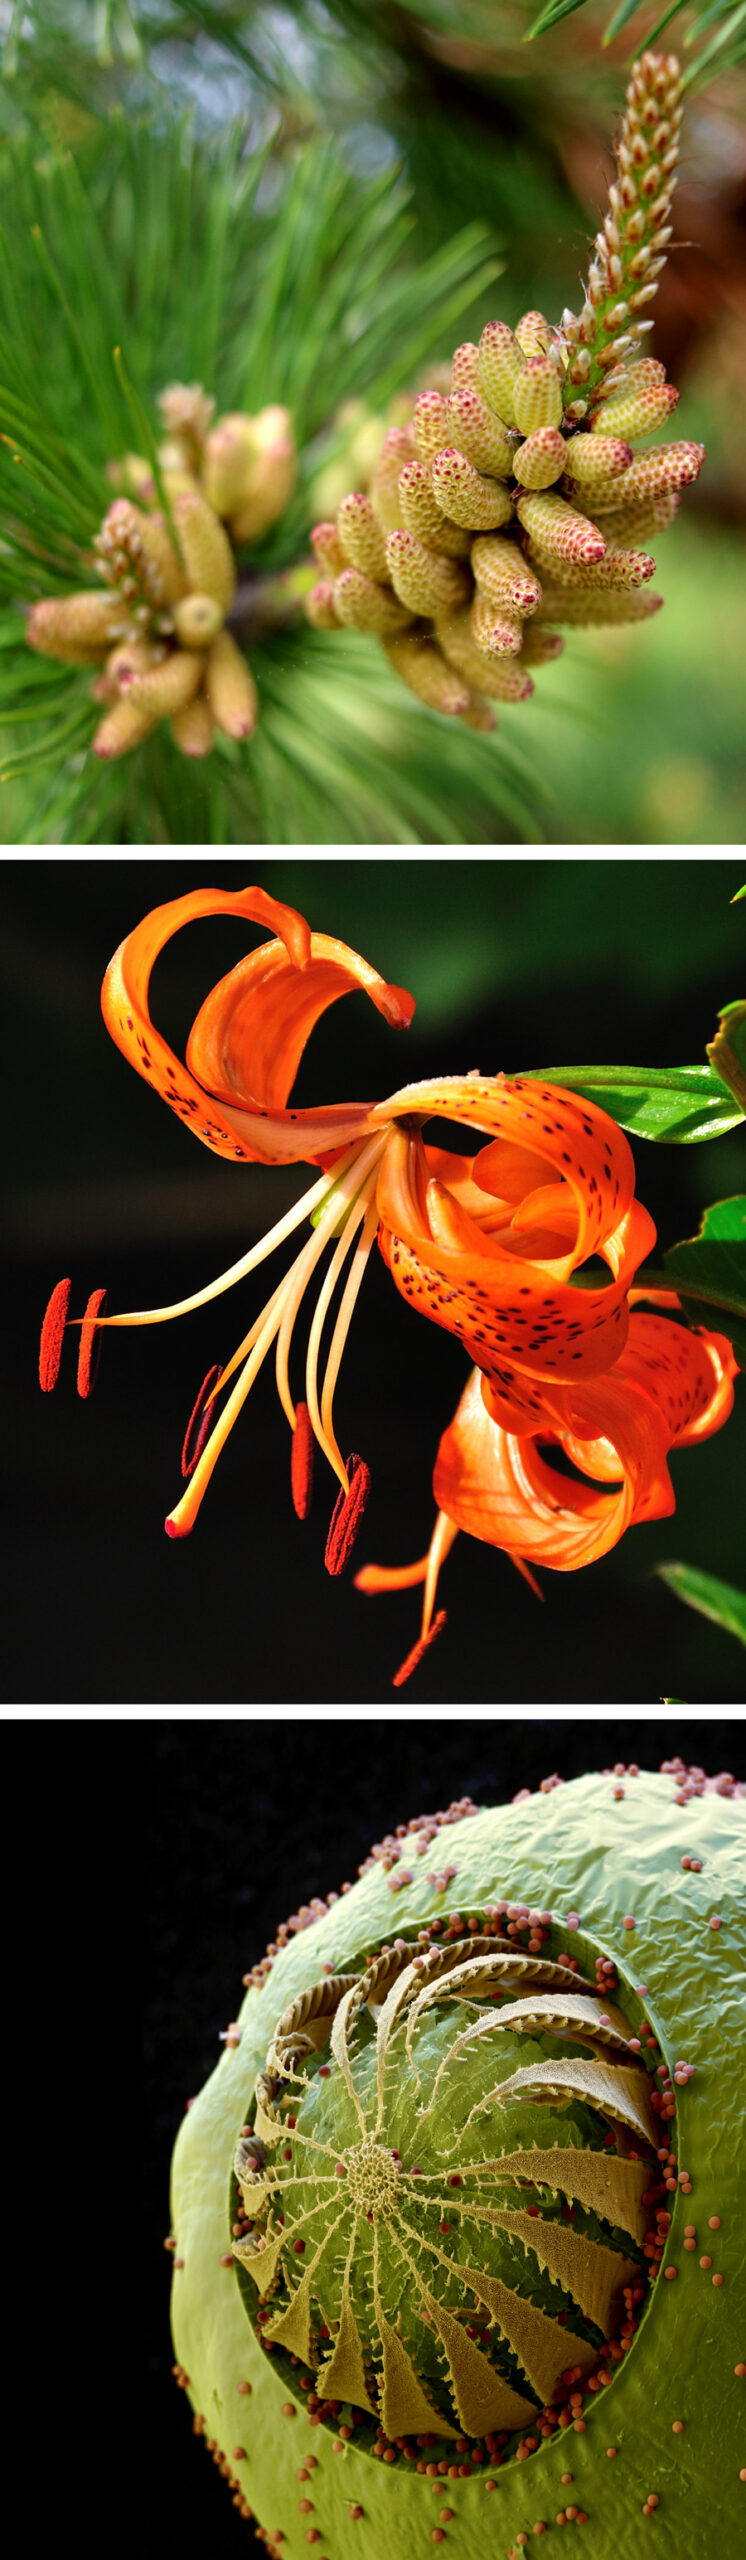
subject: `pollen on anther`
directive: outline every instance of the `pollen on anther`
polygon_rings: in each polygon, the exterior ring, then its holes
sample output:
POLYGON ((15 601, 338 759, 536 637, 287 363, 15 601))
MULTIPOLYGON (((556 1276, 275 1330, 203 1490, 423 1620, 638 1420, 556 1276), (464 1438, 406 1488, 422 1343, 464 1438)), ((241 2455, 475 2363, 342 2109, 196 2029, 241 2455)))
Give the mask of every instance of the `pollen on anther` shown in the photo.
POLYGON ((220 1364, 214 1364, 206 1375, 201 1386, 188 1423, 181 1454, 181 1472, 183 1478, 190 1479, 215 1420, 214 1408, 209 1400, 214 1395, 223 1373, 220 1364))
POLYGON ((291 1489, 293 1506, 298 1518, 303 1521, 307 1516, 311 1505, 313 1481, 314 1441, 308 1406, 303 1402, 299 1402, 296 1408, 296 1418, 291 1447, 291 1489))
POLYGON ((419 1639, 406 1658, 395 1675, 392 1684, 395 1688, 399 1688, 407 1682, 419 1665, 425 1654, 435 1641, 446 1623, 446 1610, 439 1610, 427 1634, 419 1639))
POLYGON ((330 1574, 337 1576, 343 1572, 353 1548, 369 1495, 371 1479, 368 1467, 358 1454, 353 1453, 347 1463, 349 1490, 346 1494, 340 1493, 332 1517, 326 1542, 325 1565, 330 1574))
POLYGON ((99 1367, 101 1346, 100 1340, 97 1336, 97 1320, 105 1309, 107 1296, 106 1290, 102 1288, 92 1292, 89 1296, 81 1326, 77 1370, 77 1390, 80 1397, 86 1400, 93 1391, 99 1367))
POLYGON ((59 1373, 71 1285, 70 1278, 65 1278, 58 1282, 50 1298, 44 1317, 41 1332, 39 1358, 39 1374, 40 1386, 44 1392, 51 1392, 56 1385, 59 1373))

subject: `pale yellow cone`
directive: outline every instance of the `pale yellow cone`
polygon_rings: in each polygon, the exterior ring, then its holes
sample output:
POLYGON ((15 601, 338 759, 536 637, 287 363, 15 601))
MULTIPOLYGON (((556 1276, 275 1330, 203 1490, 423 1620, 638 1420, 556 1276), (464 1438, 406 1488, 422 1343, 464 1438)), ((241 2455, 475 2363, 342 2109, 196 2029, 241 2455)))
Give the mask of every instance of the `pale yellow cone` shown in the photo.
POLYGON ((229 632, 223 628, 213 643, 208 655, 205 688, 208 702, 217 728, 227 737, 243 741, 253 733, 258 717, 259 705, 256 687, 245 657, 229 632))
POLYGON ((103 760, 115 760, 139 746, 156 723, 157 715, 152 717, 147 708, 136 704, 129 693, 121 696, 105 716, 93 738, 92 751, 103 760))
POLYGON ((122 627, 122 607, 118 599, 101 588, 58 598, 46 598, 33 605, 27 618, 26 635, 29 645, 42 654, 71 663, 93 663, 105 653, 122 627))
POLYGON ((183 492, 175 504, 175 519, 190 589, 214 598, 224 614, 229 611, 235 595, 235 566, 228 536, 214 511, 201 492, 183 492))
POLYGON ((182 646, 186 648, 208 648, 217 636, 223 621, 222 608, 214 597, 194 591, 174 606, 173 617, 175 631, 182 646))
POLYGON ((191 702, 200 687, 205 669, 205 657, 195 651, 176 650, 155 667, 132 678, 127 687, 125 698, 134 703, 139 710, 149 715, 151 723, 173 716, 191 702))
POLYGON ((201 483, 204 494, 220 518, 228 518, 238 510, 245 495, 251 469, 257 451, 254 421, 243 413, 228 413, 218 420, 206 440, 202 464, 201 483))
POLYGON ((209 705, 204 695, 200 695, 174 716, 171 721, 171 732, 177 746, 185 756, 200 759, 208 755, 214 743, 215 725, 209 705))

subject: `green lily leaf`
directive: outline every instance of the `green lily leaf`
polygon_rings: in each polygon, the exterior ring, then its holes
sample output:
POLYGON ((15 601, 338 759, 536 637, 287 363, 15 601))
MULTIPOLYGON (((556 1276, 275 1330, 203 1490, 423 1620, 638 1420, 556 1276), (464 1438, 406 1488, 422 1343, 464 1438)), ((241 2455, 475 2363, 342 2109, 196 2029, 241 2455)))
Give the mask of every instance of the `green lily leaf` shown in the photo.
POLYGON ((658 1575, 682 1601, 735 1636, 742 1644, 746 1645, 746 1594, 720 1579, 683 1564, 675 1562, 657 1567, 658 1575))
POLYGON ((736 1001, 720 1009, 717 1035, 712 1042, 707 1044, 707 1055, 713 1070, 730 1089, 742 1110, 746 1112, 746 1001, 736 1001))
POLYGON ((724 1329, 730 1335, 739 1365, 746 1366, 746 1197, 739 1196, 712 1205, 704 1211, 698 1235, 669 1249, 663 1256, 667 1278, 685 1302, 685 1311, 692 1321, 705 1322, 712 1306, 723 1311, 724 1329))
POLYGON ((691 1144, 724 1134, 744 1120, 746 1109, 710 1065, 654 1069, 612 1065, 559 1067, 531 1071, 559 1085, 578 1092, 607 1112, 621 1127, 651 1141, 691 1144))

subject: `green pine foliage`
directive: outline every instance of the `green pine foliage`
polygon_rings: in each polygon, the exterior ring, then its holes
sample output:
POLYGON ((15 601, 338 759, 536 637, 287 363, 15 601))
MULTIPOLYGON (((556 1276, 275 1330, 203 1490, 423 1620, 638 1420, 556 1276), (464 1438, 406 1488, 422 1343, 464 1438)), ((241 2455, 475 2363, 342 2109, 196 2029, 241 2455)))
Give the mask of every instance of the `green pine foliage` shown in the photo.
POLYGON ((334 418, 341 404, 356 401, 380 411, 429 357, 450 346, 462 313, 498 271, 487 230, 477 222, 420 265, 411 256, 412 205, 396 171, 365 182, 349 170, 332 140, 316 135, 298 147, 249 149, 239 126, 221 140, 198 139, 191 119, 160 126, 117 116, 94 128, 82 160, 24 124, 8 143, 0 195, 4 249, 0 282, 0 499, 5 529, 0 561, 0 701, 6 795, 16 783, 19 841, 454 841, 469 827, 530 838, 541 832, 535 783, 513 750, 485 738, 457 742, 405 702, 374 649, 293 628, 251 652, 263 710, 250 750, 225 741, 203 770, 187 767, 162 729, 139 753, 104 771, 87 752, 97 719, 87 670, 65 668, 26 649, 23 609, 36 598, 92 583, 91 542, 112 495, 106 464, 132 447, 152 454, 158 390, 173 379, 202 381, 224 410, 281 401, 291 409, 301 458, 296 497, 258 551, 257 566, 274 573, 303 559, 313 514, 313 475, 341 446, 334 418))

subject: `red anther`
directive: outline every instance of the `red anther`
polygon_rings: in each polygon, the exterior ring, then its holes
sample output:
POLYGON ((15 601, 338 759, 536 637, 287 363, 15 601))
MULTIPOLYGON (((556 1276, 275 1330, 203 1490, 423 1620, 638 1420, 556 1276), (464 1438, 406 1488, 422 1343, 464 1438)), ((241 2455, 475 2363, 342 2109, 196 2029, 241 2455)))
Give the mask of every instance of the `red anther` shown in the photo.
POLYGON ((444 1609, 437 1613, 426 1636, 418 1640, 395 1675, 392 1684, 395 1688, 399 1688, 407 1682, 419 1665, 425 1654, 437 1638, 445 1624, 447 1614, 444 1609))
POLYGON ((370 1472, 363 1459, 354 1452, 346 1463, 350 1486, 347 1494, 340 1493, 331 1520, 326 1543, 325 1562, 328 1572, 334 1576, 340 1575, 348 1562, 367 1503, 371 1484, 370 1472))
POLYGON ((310 1511, 313 1484, 314 1442, 308 1407, 303 1401, 296 1406, 296 1418, 291 1447, 291 1489, 293 1506, 298 1518, 303 1521, 310 1511))
POLYGON ((207 1401, 217 1387, 223 1374, 221 1365, 215 1364, 207 1373, 200 1389, 188 1423, 181 1455, 181 1476, 188 1480, 192 1475, 215 1420, 214 1406, 207 1401))
POLYGON ((41 1332, 39 1356, 39 1374, 40 1386, 44 1392, 51 1392, 57 1383, 59 1372, 71 1285, 70 1278, 59 1281, 50 1298, 44 1317, 41 1332))
POLYGON ((77 1390, 80 1397, 86 1400, 92 1392, 98 1371, 101 1347, 100 1338, 97 1338, 96 1320, 106 1307, 107 1293, 104 1288, 93 1291, 89 1296, 81 1326, 77 1370, 77 1390))

